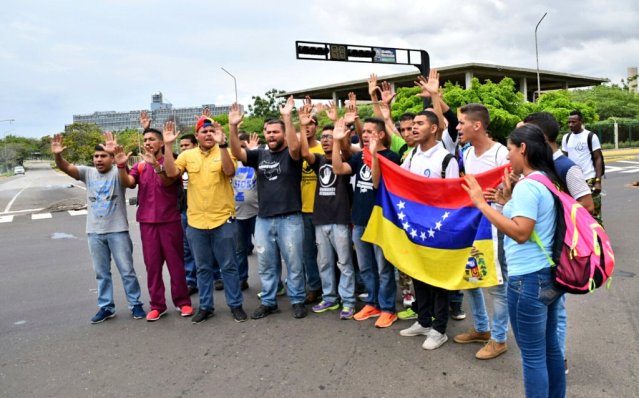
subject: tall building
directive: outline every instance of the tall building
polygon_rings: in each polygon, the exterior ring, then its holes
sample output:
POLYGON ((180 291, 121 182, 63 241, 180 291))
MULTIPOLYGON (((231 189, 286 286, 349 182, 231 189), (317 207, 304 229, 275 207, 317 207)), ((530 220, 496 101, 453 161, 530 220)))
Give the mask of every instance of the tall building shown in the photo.
MULTIPOLYGON (((173 108, 172 104, 163 102, 163 97, 161 92, 152 95, 152 101, 150 105, 150 110, 145 110, 150 114, 152 121, 152 127, 161 129, 164 123, 169 120, 175 120, 178 125, 182 127, 194 127, 198 117, 202 112, 203 107, 209 107, 212 116, 216 116, 229 113, 230 105, 217 106, 214 104, 204 104, 198 107, 180 108, 173 108)), ((119 131, 127 129, 139 129, 139 115, 144 110, 133 110, 124 112, 108 111, 100 111, 85 115, 73 115, 73 123, 94 123, 100 127, 103 131, 119 131)), ((244 106, 240 105, 241 112, 244 112, 244 106)))

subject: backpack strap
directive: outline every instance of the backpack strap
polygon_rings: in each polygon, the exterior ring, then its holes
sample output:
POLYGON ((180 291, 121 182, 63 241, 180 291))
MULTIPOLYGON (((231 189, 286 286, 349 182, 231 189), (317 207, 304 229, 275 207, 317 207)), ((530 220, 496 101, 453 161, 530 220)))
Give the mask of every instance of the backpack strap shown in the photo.
POLYGON ((557 265, 556 264, 548 253, 543 245, 539 236, 533 228, 533 230, 530 239, 538 245, 546 257, 551 267, 555 267, 557 265))
POLYGON ((442 163, 441 178, 444 179, 446 175, 446 170, 451 160, 455 158, 454 157, 452 154, 448 153, 447 153, 442 163))
MULTIPOLYGON (((591 152, 591 157, 593 157, 593 153, 592 144, 593 137, 595 133, 591 131, 590 131, 587 137, 587 143, 589 150, 590 154, 591 152)), ((593 160, 593 166, 594 164, 594 158, 593 160)))
POLYGON ((137 165, 137 169, 139 174, 143 174, 142 173, 145 168, 145 162, 143 161, 139 161, 137 165))
POLYGON ((413 148, 412 147, 409 157, 408 166, 410 170, 411 163, 412 165, 412 160, 416 153, 417 145, 413 148))

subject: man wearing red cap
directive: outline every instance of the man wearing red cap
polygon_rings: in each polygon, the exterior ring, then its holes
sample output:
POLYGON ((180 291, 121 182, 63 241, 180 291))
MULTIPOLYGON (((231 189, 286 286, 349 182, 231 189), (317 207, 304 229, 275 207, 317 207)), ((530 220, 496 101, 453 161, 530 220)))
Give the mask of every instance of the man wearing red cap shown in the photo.
POLYGON ((187 235, 196 263, 200 305, 198 312, 192 319, 192 323, 201 323, 213 315, 213 266, 214 260, 219 264, 222 276, 226 301, 236 322, 243 322, 248 318, 242 307, 243 300, 241 292, 238 270, 235 258, 236 244, 235 238, 236 230, 234 194, 230 179, 235 175, 236 163, 229 153, 225 135, 220 125, 208 117, 203 115, 196 124, 196 136, 199 148, 183 152, 174 160, 172 153, 172 147, 177 137, 173 123, 167 123, 164 130, 165 160, 165 170, 168 178, 174 178, 186 171, 189 176, 189 184, 187 200, 187 235))

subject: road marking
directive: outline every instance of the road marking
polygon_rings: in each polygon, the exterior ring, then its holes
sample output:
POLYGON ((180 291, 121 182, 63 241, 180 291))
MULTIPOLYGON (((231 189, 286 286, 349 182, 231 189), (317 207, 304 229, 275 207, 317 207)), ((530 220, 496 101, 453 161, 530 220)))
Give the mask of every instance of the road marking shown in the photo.
POLYGON ((636 167, 632 168, 628 168, 620 172, 623 173, 632 173, 639 172, 639 167, 636 167))
POLYGON ((44 209, 45 208, 39 208, 37 209, 32 209, 18 210, 0 213, 0 215, 5 214, 12 213, 10 214, 25 213, 35 213, 40 211, 44 209))
POLYGON ((31 183, 28 183, 28 185, 21 189, 11 200, 7 205, 3 213, 5 213, 9 212, 10 209, 13 204, 19 195, 25 190, 31 186, 31 183))
POLYGON ((13 220, 13 216, 11 215, 9 216, 0 216, 0 223, 5 223, 14 221, 13 220))
POLYGON ((71 210, 67 212, 72 216, 85 215, 87 214, 87 210, 86 209, 84 210, 71 210))
POLYGON ((639 162, 637 161, 621 160, 616 163, 626 163, 630 164, 639 165, 639 162))
POLYGON ((50 213, 41 213, 39 214, 32 214, 32 220, 47 219, 52 218, 52 214, 50 213))

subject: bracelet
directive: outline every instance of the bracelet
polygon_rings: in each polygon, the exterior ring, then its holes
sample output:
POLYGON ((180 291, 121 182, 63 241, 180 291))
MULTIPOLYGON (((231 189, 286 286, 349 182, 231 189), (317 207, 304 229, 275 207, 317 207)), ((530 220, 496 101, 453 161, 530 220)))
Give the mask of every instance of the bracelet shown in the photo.
POLYGON ((218 144, 218 147, 221 149, 228 148, 229 144, 228 143, 224 143, 222 144, 218 144))
POLYGON ((126 162, 125 164, 122 165, 118 164, 117 163, 117 168, 122 169, 126 168, 127 166, 126 162))
POLYGON ((597 182, 601 182, 601 178, 595 178, 594 181, 597 182))

